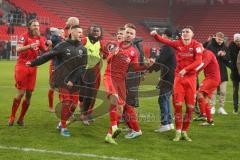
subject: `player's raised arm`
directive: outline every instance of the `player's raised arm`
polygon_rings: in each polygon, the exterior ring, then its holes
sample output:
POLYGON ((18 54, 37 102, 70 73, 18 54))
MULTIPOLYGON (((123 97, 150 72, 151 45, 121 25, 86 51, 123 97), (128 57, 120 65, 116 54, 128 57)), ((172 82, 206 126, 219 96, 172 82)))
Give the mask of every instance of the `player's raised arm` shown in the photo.
POLYGON ((165 44, 170 46, 176 49, 177 48, 176 43, 176 41, 173 41, 167 38, 165 38, 158 34, 156 30, 152 31, 151 30, 150 35, 151 35, 158 41, 165 44))

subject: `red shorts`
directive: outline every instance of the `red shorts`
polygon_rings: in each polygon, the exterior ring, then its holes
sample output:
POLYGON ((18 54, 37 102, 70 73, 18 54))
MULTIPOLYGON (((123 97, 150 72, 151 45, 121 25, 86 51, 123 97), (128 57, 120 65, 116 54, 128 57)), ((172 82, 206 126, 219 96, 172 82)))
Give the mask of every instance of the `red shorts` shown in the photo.
POLYGON ((126 90, 125 79, 121 80, 123 79, 116 78, 106 75, 104 77, 104 84, 106 93, 108 97, 111 95, 116 95, 118 98, 118 105, 123 105, 125 104, 126 96, 126 90))
POLYGON ((193 105, 195 104, 196 94, 196 77, 194 74, 194 76, 176 77, 175 76, 174 82, 173 95, 173 99, 174 103, 182 103, 184 102, 189 105, 193 105))
POLYGON ((213 93, 217 88, 218 87, 220 82, 218 82, 215 80, 210 79, 208 78, 209 79, 204 79, 201 83, 199 88, 199 92, 205 93, 207 97, 211 98, 213 93))
POLYGON ((77 106, 79 98, 79 96, 78 92, 76 92, 70 93, 69 90, 63 88, 59 88, 59 97, 60 101, 71 101, 73 102, 75 106, 77 106))
POLYGON ((22 90, 28 90, 33 91, 35 86, 36 80, 37 68, 35 67, 28 67, 24 65, 20 65, 19 64, 15 65, 15 85, 17 89, 22 90))

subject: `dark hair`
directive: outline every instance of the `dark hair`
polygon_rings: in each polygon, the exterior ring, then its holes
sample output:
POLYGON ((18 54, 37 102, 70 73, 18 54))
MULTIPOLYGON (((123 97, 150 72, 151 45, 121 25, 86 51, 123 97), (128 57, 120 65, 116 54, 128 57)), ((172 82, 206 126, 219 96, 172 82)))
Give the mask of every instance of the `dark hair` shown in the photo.
POLYGON ((185 25, 187 26, 183 26, 182 29, 182 30, 185 29, 189 29, 193 31, 194 30, 193 26, 185 25))
POLYGON ((125 29, 124 27, 119 27, 117 31, 117 32, 122 31, 126 30, 125 29))
POLYGON ((35 22, 39 22, 38 19, 31 19, 28 23, 27 25, 28 27, 31 26, 32 23, 35 22))
POLYGON ((91 34, 93 33, 91 33, 94 28, 96 28, 100 29, 101 33, 100 37, 98 38, 101 39, 103 38, 103 30, 101 26, 97 24, 94 24, 92 25, 88 28, 87 33, 88 37, 89 37, 93 36, 91 34))

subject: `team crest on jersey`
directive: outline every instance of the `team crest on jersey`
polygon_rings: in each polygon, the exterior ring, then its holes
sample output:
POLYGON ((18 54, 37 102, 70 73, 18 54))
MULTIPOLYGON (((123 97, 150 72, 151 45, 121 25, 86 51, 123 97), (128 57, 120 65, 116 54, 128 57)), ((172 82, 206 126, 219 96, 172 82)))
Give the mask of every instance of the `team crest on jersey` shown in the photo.
POLYGON ((83 53, 83 51, 81 50, 79 50, 79 56, 82 57, 83 53))
POLYGON ((189 48, 189 52, 193 52, 193 48, 189 48))
POLYGON ((196 47, 196 52, 199 53, 201 53, 203 49, 202 47, 198 47, 197 49, 196 47))

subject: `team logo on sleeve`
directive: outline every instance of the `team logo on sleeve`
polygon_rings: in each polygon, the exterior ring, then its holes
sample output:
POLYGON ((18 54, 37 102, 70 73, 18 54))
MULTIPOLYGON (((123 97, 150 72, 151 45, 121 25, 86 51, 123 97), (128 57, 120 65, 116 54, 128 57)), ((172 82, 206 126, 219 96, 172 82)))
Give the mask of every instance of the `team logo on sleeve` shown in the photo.
POLYGON ((197 47, 196 49, 196 53, 201 53, 202 51, 202 47, 197 47))
POLYGON ((132 56, 134 56, 135 52, 133 51, 131 51, 130 54, 132 56))

